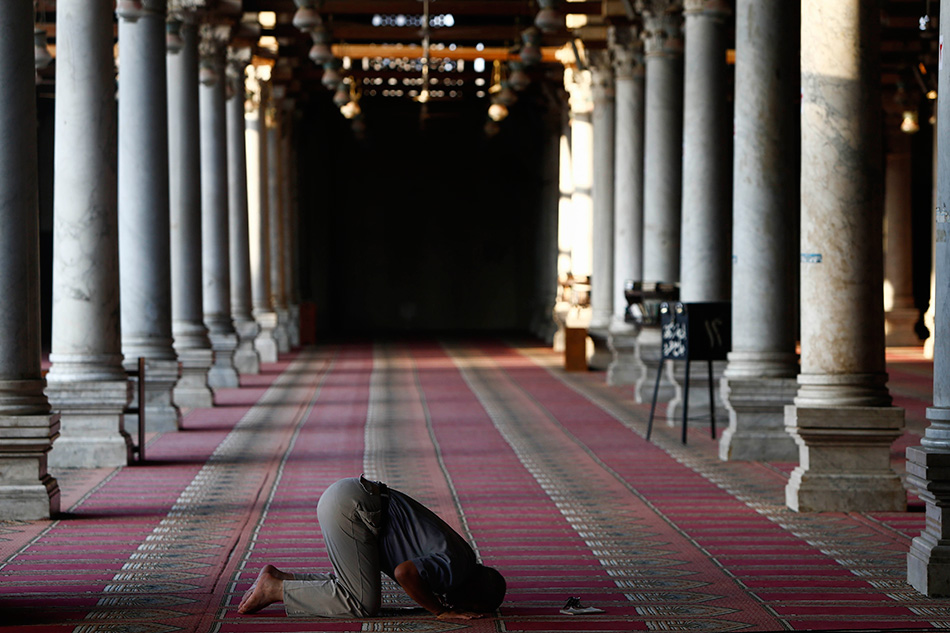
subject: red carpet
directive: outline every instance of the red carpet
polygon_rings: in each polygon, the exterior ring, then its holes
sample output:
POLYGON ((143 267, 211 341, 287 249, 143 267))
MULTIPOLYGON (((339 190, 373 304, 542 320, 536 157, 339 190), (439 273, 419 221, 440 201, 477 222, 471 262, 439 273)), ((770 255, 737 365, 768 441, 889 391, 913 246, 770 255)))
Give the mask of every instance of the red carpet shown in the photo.
MULTIPOLYGON (((216 408, 188 411, 182 432, 155 436, 149 446, 149 464, 112 470, 62 473, 65 515, 52 522, 0 522, 0 629, 35 632, 204 631, 236 632, 371 631, 604 631, 671 630, 720 631, 950 629, 950 600, 924 599, 903 582, 906 549, 923 524, 922 513, 798 514, 785 510, 783 489, 790 464, 720 463, 714 442, 698 432, 684 448, 673 430, 659 423, 649 444, 643 438, 648 407, 632 403, 630 389, 605 386, 602 373, 565 374, 558 356, 543 348, 500 344, 417 345, 352 345, 310 349, 243 380, 242 388, 218 392, 216 408), (336 479, 361 473, 387 481, 426 502, 471 540, 486 563, 499 567, 509 581, 509 593, 499 617, 461 623, 390 611, 368 621, 287 618, 278 604, 250 617, 237 615, 235 605, 263 563, 291 570, 325 569, 327 562, 314 510, 319 494, 336 479), (592 616, 563 616, 557 611, 571 595, 606 611, 592 616)), ((910 355, 889 367, 895 400, 910 403, 904 446, 916 441, 923 424, 917 418, 929 400, 927 364, 910 355)), ((409 605, 408 598, 388 580, 384 585, 384 607, 409 605)))

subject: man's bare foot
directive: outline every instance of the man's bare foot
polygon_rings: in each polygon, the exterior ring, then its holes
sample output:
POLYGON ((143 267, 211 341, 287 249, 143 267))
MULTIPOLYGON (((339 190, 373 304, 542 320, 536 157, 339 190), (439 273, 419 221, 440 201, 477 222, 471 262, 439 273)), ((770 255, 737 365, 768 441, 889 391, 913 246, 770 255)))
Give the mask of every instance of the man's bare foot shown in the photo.
POLYGON ((281 571, 272 565, 268 564, 263 567, 254 583, 244 595, 238 607, 238 612, 242 614, 248 614, 257 612, 269 605, 283 600, 283 580, 293 579, 293 575, 281 571))

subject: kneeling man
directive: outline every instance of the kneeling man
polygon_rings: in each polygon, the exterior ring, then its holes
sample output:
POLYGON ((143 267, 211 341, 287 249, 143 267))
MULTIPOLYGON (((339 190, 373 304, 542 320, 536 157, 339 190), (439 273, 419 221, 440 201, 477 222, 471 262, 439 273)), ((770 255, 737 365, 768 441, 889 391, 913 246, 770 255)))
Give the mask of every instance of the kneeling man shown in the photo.
POLYGON ((498 571, 478 563, 474 551, 464 539, 433 512, 409 496, 362 477, 338 480, 328 488, 318 502, 317 515, 334 572, 313 574, 287 573, 267 564, 239 604, 238 611, 243 614, 253 613, 275 602, 284 601, 287 616, 366 617, 377 615, 381 606, 381 573, 385 573, 396 581, 415 602, 442 619, 471 619, 496 610, 504 598, 507 583, 498 571))

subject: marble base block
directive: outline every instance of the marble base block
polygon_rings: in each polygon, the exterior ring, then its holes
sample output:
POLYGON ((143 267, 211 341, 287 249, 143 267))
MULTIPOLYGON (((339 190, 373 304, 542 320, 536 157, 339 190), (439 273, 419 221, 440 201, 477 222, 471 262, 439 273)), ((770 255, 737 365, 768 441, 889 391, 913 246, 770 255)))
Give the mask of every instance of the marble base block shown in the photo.
MULTIPOLYGON (((672 426, 682 422, 685 389, 689 388, 688 409, 687 416, 704 425, 710 424, 710 387, 708 361, 700 360, 690 362, 690 373, 688 386, 685 381, 686 361, 671 362, 674 393, 667 406, 666 413, 667 421, 672 426)), ((718 386, 726 367, 726 361, 713 361, 713 379, 712 390, 717 429, 726 425, 729 415, 718 386)))
POLYGON ((288 333, 290 346, 295 349, 300 347, 300 309, 299 305, 291 304, 288 309, 289 316, 288 321, 288 333))
POLYGON ((60 491, 57 480, 47 473, 48 453, 53 441, 58 437, 60 424, 58 414, 47 415, 10 415, 0 416, 0 502, 0 520, 39 520, 51 518, 60 511, 60 491))
POLYGON ((725 377, 720 382, 721 397, 728 411, 729 423, 719 442, 719 458, 724 461, 737 460, 760 461, 794 461, 798 459, 799 449, 793 437, 785 429, 785 406, 792 404, 798 389, 796 378, 746 377, 739 378, 725 377))
POLYGON ((614 357, 608 345, 609 332, 607 327, 589 328, 588 335, 593 344, 593 351, 588 355, 587 362, 589 369, 594 370, 603 371, 607 370, 614 357))
POLYGON ((254 341, 254 346, 259 355, 261 363, 273 363, 278 361, 278 342, 275 336, 275 330, 277 326, 277 314, 273 312, 261 312, 255 314, 255 319, 259 326, 260 330, 254 341))
POLYGON ((132 397, 132 385, 128 380, 112 381, 60 381, 51 379, 48 383, 47 394, 51 407, 60 414, 60 435, 48 455, 48 465, 52 468, 91 468, 124 466, 128 463, 132 446, 131 437, 122 429, 123 413, 132 397))
POLYGON ((660 327, 643 327, 637 338, 635 361, 641 368, 641 375, 634 387, 634 398, 637 403, 648 403, 652 401, 657 372, 662 372, 657 393, 657 402, 668 402, 675 396, 675 389, 669 364, 661 358, 662 344, 660 327))
POLYGON ((175 405, 192 408, 207 408, 213 406, 213 393, 209 385, 209 371, 213 363, 213 353, 211 349, 176 349, 181 368, 181 374, 174 388, 173 394, 175 405))
POLYGON ((212 331, 209 335, 214 353, 214 361, 208 372, 208 383, 213 389, 224 388, 239 388, 239 377, 234 362, 234 356, 238 343, 238 336, 234 333, 217 333, 212 331))
POLYGON ((885 313, 885 345, 891 347, 910 347, 922 345, 915 330, 915 326, 920 318, 920 312, 915 308, 896 308, 885 313))
POLYGON ((260 356, 254 346, 255 338, 261 329, 254 320, 235 320, 234 326, 238 337, 238 343, 234 353, 233 362, 239 374, 260 374, 260 356))
POLYGON ((554 331, 551 343, 553 352, 565 352, 566 323, 570 312, 570 305, 562 301, 556 305, 552 312, 552 320, 554 331))
POLYGON ((790 405, 785 408, 785 425, 799 447, 799 466, 794 470, 786 487, 786 504, 795 511, 828 511, 837 512, 860 511, 904 511, 906 507, 906 493, 899 477, 890 467, 890 446, 900 435, 904 426, 904 410, 896 407, 871 407, 851 406, 829 407, 806 407, 790 405))
MULTIPOLYGON (((173 390, 181 375, 178 360, 154 359, 146 359, 145 393, 146 432, 159 432, 176 431, 180 428, 181 416, 180 411, 173 398, 173 390)), ((126 414, 125 419, 126 429, 137 428, 138 420, 137 414, 126 414)), ((126 369, 131 372, 137 369, 137 359, 127 357, 124 362, 126 369)), ((137 388, 134 388, 132 406, 138 407, 137 396, 137 388)))
POLYGON ((291 349, 288 325, 289 319, 289 310, 285 308, 279 308, 276 310, 277 318, 277 324, 274 330, 274 338, 276 339, 279 353, 288 353, 291 349))
POLYGON ((607 369, 607 384, 613 386, 634 385, 643 377, 644 366, 637 362, 636 353, 639 328, 632 325, 621 322, 612 325, 609 331, 608 346, 612 354, 612 360, 607 369))
POLYGON ((930 597, 950 597, 950 484, 950 451, 912 445, 906 450, 907 460, 906 465, 908 483, 917 489, 919 497, 926 503, 926 521, 924 531, 912 541, 907 558, 907 582, 920 592, 930 597))

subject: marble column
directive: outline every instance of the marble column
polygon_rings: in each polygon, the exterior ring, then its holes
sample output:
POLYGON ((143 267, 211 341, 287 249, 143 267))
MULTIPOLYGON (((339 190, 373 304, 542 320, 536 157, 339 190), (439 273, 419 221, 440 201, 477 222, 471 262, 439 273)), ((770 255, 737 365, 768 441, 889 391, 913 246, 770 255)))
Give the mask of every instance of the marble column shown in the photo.
POLYGON ((555 308, 558 283, 558 213, 561 196, 559 178, 560 145, 565 121, 563 91, 550 89, 547 85, 544 92, 549 95, 548 106, 544 116, 545 128, 545 141, 540 159, 541 205, 537 223, 537 233, 535 306, 530 332, 547 344, 552 345, 557 326, 552 314, 555 308))
POLYGON ((566 83, 570 96, 570 141, 571 197, 569 218, 565 228, 569 235, 570 271, 576 279, 592 276, 592 238, 593 204, 592 198, 593 178, 592 82, 591 71, 571 69, 566 74, 566 83))
POLYGON ((594 352, 587 362, 592 369, 606 370, 612 358, 608 345, 609 328, 613 311, 614 279, 614 147, 615 115, 613 71, 608 50, 591 53, 592 70, 592 93, 594 106, 592 113, 593 141, 593 185, 592 190, 593 210, 591 302, 591 321, 587 332, 594 344, 594 352))
POLYGON ((904 411, 891 406, 884 361, 881 165, 882 161, 880 109, 866 104, 880 104, 879 2, 829 3, 822 0, 803 0, 801 33, 802 127, 801 249, 801 369, 798 394, 786 410, 786 426, 799 445, 800 461, 785 490, 788 507, 801 511, 898 511, 906 508, 906 492, 889 463, 890 444, 903 432, 904 411))
POLYGON ((245 135, 245 90, 244 85, 245 69, 249 60, 249 51, 246 59, 243 51, 237 52, 229 58, 227 78, 230 88, 227 95, 226 107, 227 113, 228 188, 230 252, 230 293, 231 311, 238 342, 234 355, 234 364, 240 374, 260 374, 260 356, 254 346, 254 341, 261 328, 252 316, 251 282, 249 253, 247 157, 245 135))
POLYGON ((252 314, 260 329, 253 344, 262 362, 271 363, 278 361, 278 346, 274 331, 277 325, 277 316, 271 304, 270 275, 270 243, 267 174, 266 124, 263 104, 266 103, 267 84, 258 81, 256 71, 252 79, 256 88, 255 99, 250 102, 251 108, 245 115, 247 160, 248 198, 249 261, 252 292, 252 314))
POLYGON ((202 37, 201 74, 199 101, 201 149, 202 255, 203 314, 214 354, 214 362, 208 374, 208 383, 215 388, 235 388, 239 386, 239 378, 234 362, 234 353, 239 341, 231 317, 230 300, 230 254, 227 146, 224 63, 225 49, 222 43, 209 37, 202 37))
POLYGON ((287 328, 289 344, 292 349, 300 346, 300 317, 299 295, 297 291, 294 261, 297 248, 295 224, 296 208, 296 173, 294 161, 295 156, 293 140, 295 136, 294 129, 295 101, 289 97, 282 100, 283 112, 280 143, 282 174, 281 182, 283 206, 284 210, 282 228, 282 260, 284 284, 288 315, 287 328))
MULTIPOLYGON (((728 77, 726 55, 731 10, 726 0, 685 0, 684 105, 683 130, 682 207, 680 263, 680 300, 684 302, 705 302, 730 301, 731 181, 731 133, 733 129, 732 109, 727 94, 728 77)), ((681 420, 685 390, 690 389, 690 413, 702 417, 709 416, 709 371, 693 371, 689 384, 685 384, 685 363, 674 363, 677 391, 666 409, 670 423, 681 420)), ((715 361, 713 376, 714 384, 718 384, 726 361, 715 361)), ((726 416, 725 404, 718 397, 715 404, 720 421, 726 416)))
POLYGON ((791 404, 797 390, 798 361, 796 352, 797 328, 794 267, 797 259, 800 121, 799 82, 800 0, 775 3, 768 0, 740 0, 736 6, 735 119, 733 182, 732 347, 720 389, 729 413, 729 424, 720 441, 719 453, 722 460, 794 461, 799 450, 784 426, 784 405, 791 404))
MULTIPOLYGON (((675 0, 640 0, 637 5, 644 18, 645 92, 643 262, 643 280, 649 282, 678 283, 680 279, 680 242, 683 152, 683 58, 682 17, 675 0)), ((637 402, 649 402, 658 371, 664 371, 658 394, 659 401, 667 401, 675 395, 669 367, 661 359, 661 336, 659 327, 646 327, 638 334, 636 356, 641 368, 641 376, 635 386, 634 394, 637 402)))
POLYGON ((172 298, 171 302, 173 345, 181 366, 181 374, 174 389, 175 404, 188 407, 212 407, 213 394, 208 381, 209 370, 213 362, 213 354, 207 328, 203 322, 201 273, 202 267, 201 184, 198 78, 198 28, 192 15, 179 25, 180 46, 169 45, 167 56, 168 98, 170 233, 170 263, 172 298))
POLYGON ((615 134, 614 221, 614 277, 612 301, 612 317, 609 329, 609 346, 612 352, 612 359, 607 372, 607 383, 613 385, 634 385, 643 375, 643 366, 635 361, 638 327, 624 321, 627 304, 624 293, 625 282, 642 280, 644 156, 643 152, 644 118, 644 74, 642 44, 636 26, 614 26, 609 29, 610 44, 613 55, 615 84, 615 134))
MULTIPOLYGON (((558 184, 559 196, 557 208, 557 282, 558 286, 554 306, 551 312, 554 331, 551 343, 554 352, 565 352, 566 323, 571 309, 570 297, 565 284, 572 274, 574 229, 572 199, 574 187, 573 176, 571 138, 573 125, 570 121, 573 117, 569 106, 567 112, 567 120, 563 126, 558 145, 558 184)), ((565 75, 569 74, 569 70, 565 70, 565 75)))
POLYGON ((59 512, 60 492, 57 481, 47 473, 47 455, 59 432, 59 416, 51 412, 41 371, 39 228, 37 189, 36 97, 34 81, 33 8, 31 3, 16 2, 0 10, 0 54, 5 63, 0 68, 0 81, 4 87, 0 101, 0 224, 0 273, 4 294, 0 310, 0 518, 7 520, 40 520, 59 512))
MULTIPOLYGON (((950 322, 945 318, 937 318, 933 335, 935 348, 934 361, 933 406, 927 409, 928 426, 919 446, 909 447, 906 452, 907 480, 926 504, 926 523, 923 532, 912 540, 907 560, 907 582, 927 596, 950 596, 950 322)), ((947 246, 950 232, 950 129, 940 124, 937 129, 937 160, 935 246, 935 311, 938 316, 950 314, 950 296, 947 291, 950 278, 950 250, 947 246)), ((937 102, 938 121, 950 121, 950 99, 940 98, 937 102)), ((939 70, 939 86, 950 86, 950 65, 943 63, 939 70)), ((950 36, 950 21, 940 23, 940 40, 950 36)), ((942 0, 939 8, 950 16, 950 0, 942 0)))
POLYGON ((912 167, 910 135, 902 132, 897 125, 888 126, 888 132, 885 171, 885 193, 884 202, 885 224, 885 269, 884 278, 885 342, 887 346, 917 346, 921 343, 914 329, 921 315, 914 303, 912 271, 911 193, 912 167))
POLYGON ((139 8, 130 3, 119 9, 120 70, 118 115, 119 143, 118 197, 122 348, 126 370, 136 369, 140 357, 146 358, 146 421, 149 431, 177 431, 181 414, 173 398, 173 389, 179 377, 178 359, 172 345, 171 310, 168 134, 166 74, 166 49, 165 0, 143 0, 139 8))
MULTIPOLYGON (((270 256, 269 261, 271 304, 277 316, 277 325, 274 330, 274 336, 277 341, 279 354, 290 351, 290 340, 288 325, 290 316, 287 301, 283 259, 284 251, 284 233, 285 211, 282 181, 284 174, 280 148, 280 139, 282 122, 278 105, 279 101, 275 100, 266 118, 267 177, 269 218, 268 223, 270 256)), ((284 87, 275 85, 275 90, 284 87)))
POLYGON ((117 212, 117 145, 112 8, 95 0, 61 0, 57 6, 58 88, 55 106, 53 300, 51 362, 46 391, 52 409, 60 413, 61 435, 49 457, 50 467, 116 467, 126 465, 131 449, 130 436, 122 431, 123 411, 131 398, 130 384, 122 364, 119 312, 119 277, 117 212), (77 148, 82 148, 82 160, 76 160, 77 148))

